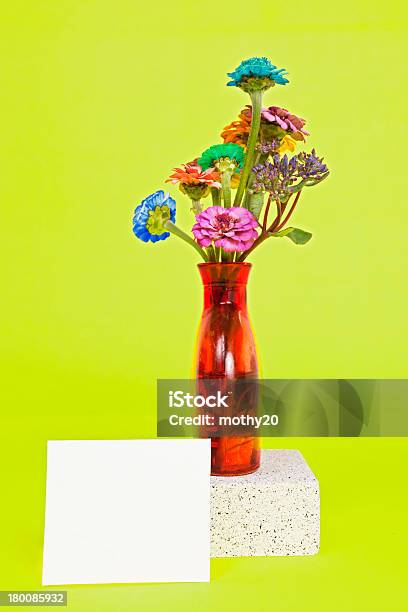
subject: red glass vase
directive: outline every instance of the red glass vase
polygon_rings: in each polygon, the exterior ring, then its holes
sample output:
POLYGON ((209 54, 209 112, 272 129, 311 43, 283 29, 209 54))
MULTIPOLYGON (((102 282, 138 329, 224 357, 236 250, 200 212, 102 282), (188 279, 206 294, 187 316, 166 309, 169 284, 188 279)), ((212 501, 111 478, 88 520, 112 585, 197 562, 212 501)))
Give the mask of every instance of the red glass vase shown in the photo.
MULTIPOLYGON (((198 333, 196 357, 196 367, 197 385, 202 379, 219 380, 220 384, 248 379, 256 379, 258 375, 258 366, 256 348, 247 309, 246 290, 248 277, 251 267, 250 263, 204 263, 198 265, 204 289, 204 305, 198 333)), ((260 464, 259 438, 248 435, 244 437, 211 437, 211 475, 232 476, 247 474, 256 471, 260 464)))

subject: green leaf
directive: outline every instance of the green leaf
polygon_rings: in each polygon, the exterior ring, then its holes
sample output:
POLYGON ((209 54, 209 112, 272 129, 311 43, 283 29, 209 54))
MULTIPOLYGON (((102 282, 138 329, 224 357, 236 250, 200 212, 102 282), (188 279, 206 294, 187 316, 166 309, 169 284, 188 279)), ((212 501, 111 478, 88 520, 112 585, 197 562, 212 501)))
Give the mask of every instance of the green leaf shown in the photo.
POLYGON ((292 240, 295 244, 302 245, 307 243, 312 237, 312 233, 293 227, 289 227, 285 229, 275 233, 270 234, 273 237, 287 237, 292 240))
POLYGON ((328 177, 329 173, 328 171, 327 173, 323 174, 320 179, 313 179, 313 178, 301 180, 298 184, 291 187, 290 190, 291 193, 296 193, 303 189, 305 187, 313 186, 318 184, 322 182, 324 179, 328 177))
POLYGON ((256 193, 254 193, 249 195, 248 207, 251 212, 253 213, 257 220, 259 217, 263 206, 264 200, 264 193, 260 192, 256 193))

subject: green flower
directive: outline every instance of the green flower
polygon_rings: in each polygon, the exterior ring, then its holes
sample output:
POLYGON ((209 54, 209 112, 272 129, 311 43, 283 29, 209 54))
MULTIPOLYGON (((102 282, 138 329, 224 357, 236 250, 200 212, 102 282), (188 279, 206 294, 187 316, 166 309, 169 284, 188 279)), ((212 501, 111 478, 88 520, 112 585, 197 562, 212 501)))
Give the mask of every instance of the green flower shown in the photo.
POLYGON ((226 144, 222 144, 214 145, 205 150, 199 159, 198 164, 205 170, 211 167, 216 168, 219 172, 223 172, 227 171, 234 172, 238 169, 242 168, 244 160, 244 150, 242 146, 234 143, 228 143, 226 144))

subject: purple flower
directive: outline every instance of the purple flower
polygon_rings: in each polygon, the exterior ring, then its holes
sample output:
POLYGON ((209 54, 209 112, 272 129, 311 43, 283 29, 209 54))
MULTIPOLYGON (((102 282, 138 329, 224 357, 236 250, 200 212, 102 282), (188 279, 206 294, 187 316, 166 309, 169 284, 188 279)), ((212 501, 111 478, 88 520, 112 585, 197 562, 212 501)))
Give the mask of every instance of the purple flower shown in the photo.
POLYGON ((328 176, 328 168, 323 162, 322 158, 317 158, 314 148, 311 153, 302 152, 289 159, 287 155, 281 156, 277 153, 272 156, 272 161, 255 166, 252 171, 254 175, 253 188, 255 192, 261 192, 265 191, 271 193, 275 199, 279 199, 283 201, 288 198, 291 194, 305 186, 311 186, 316 184, 328 176))
POLYGON ((304 179, 308 179, 321 180, 323 175, 328 172, 328 168, 323 162, 323 158, 318 158, 314 148, 311 153, 302 152, 297 155, 298 161, 298 176, 304 179))
POLYGON ((229 252, 244 251, 251 247, 258 235, 256 229, 258 224, 253 214, 248 209, 237 207, 226 208, 219 206, 213 206, 208 208, 196 216, 196 224, 193 226, 192 231, 198 243, 203 247, 209 247, 213 241, 216 247, 220 247, 229 252))
POLYGON ((255 149, 261 153, 261 154, 268 155, 272 153, 276 153, 277 152, 280 145, 280 142, 276 139, 271 140, 273 141, 267 142, 261 142, 256 145, 255 149))
POLYGON ((289 161, 287 154, 282 157, 278 154, 273 155, 272 162, 268 162, 255 166, 253 169, 255 176, 252 188, 256 191, 266 191, 272 193, 274 197, 283 199, 289 192, 289 188, 295 183, 298 178, 297 169, 297 156, 292 157, 289 161))

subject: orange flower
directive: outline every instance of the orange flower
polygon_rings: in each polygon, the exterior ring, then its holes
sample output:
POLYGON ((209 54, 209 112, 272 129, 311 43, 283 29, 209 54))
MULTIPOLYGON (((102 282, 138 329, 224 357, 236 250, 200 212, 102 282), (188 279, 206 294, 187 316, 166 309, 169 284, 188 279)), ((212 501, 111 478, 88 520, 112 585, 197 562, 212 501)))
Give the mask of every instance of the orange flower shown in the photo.
POLYGON ((232 123, 225 127, 221 134, 221 136, 224 140, 225 143, 232 142, 241 145, 246 145, 251 124, 251 108, 252 107, 248 106, 242 110, 237 121, 232 122, 232 123))
POLYGON ((178 183, 194 186, 203 185, 211 187, 221 188, 220 176, 219 173, 212 168, 203 171, 201 167, 197 164, 197 160, 194 160, 186 164, 182 164, 180 168, 175 168, 173 173, 166 181, 174 184, 178 183))

